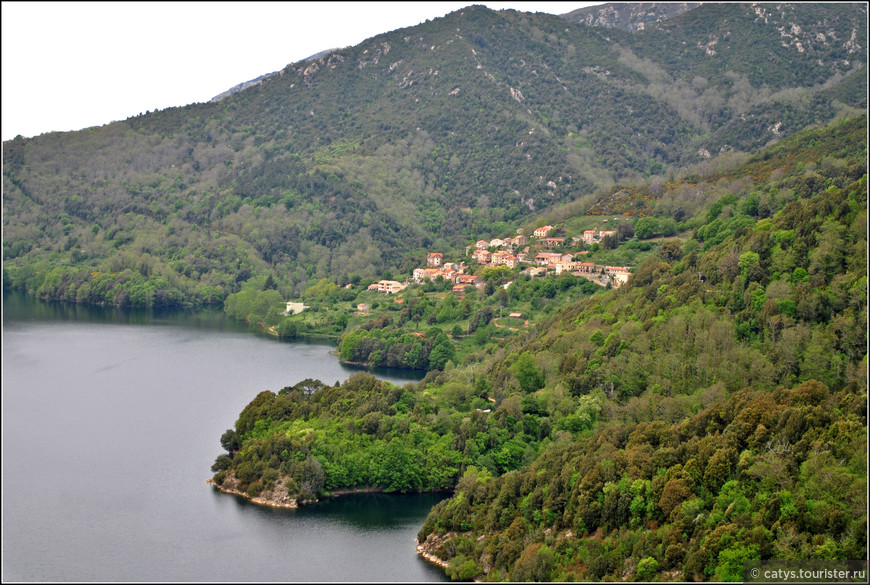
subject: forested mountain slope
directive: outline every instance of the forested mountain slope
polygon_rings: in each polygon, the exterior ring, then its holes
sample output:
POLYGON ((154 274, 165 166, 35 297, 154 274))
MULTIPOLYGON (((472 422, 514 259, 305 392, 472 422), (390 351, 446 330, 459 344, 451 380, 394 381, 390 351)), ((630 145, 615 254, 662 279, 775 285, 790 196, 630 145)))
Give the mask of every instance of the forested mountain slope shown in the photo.
POLYGON ((644 30, 660 22, 676 16, 701 5, 700 3, 680 2, 651 2, 643 3, 619 2, 598 5, 581 8, 562 15, 566 19, 592 26, 615 28, 631 31, 644 30))
POLYGON ((693 193, 704 201, 684 236, 658 241, 655 256, 643 263, 624 287, 583 298, 530 330, 429 373, 422 382, 397 388, 361 373, 333 387, 311 380, 277 391, 261 391, 220 440, 227 452, 216 459, 213 482, 222 489, 280 504, 355 488, 407 491, 455 488, 454 496, 436 506, 417 535, 424 551, 444 561, 451 578, 494 580, 740 580, 744 559, 862 559, 866 557, 867 237, 866 115, 800 133, 725 169, 714 168, 663 186, 653 208, 667 210, 674 192, 693 193))
POLYGON ((408 270, 430 250, 457 251, 469 240, 521 225, 556 204, 593 201, 597 192, 621 182, 659 176, 724 152, 752 150, 813 124, 866 107, 866 7, 862 4, 706 4, 637 33, 582 25, 560 17, 470 7, 418 26, 389 32, 313 60, 292 64, 256 85, 218 101, 148 113, 98 128, 17 139, 3 144, 4 286, 20 287, 46 298, 129 306, 157 306, 221 302, 250 278, 271 273, 284 297, 299 296, 310 279, 329 277, 343 283, 353 275, 378 276, 386 270, 408 270))

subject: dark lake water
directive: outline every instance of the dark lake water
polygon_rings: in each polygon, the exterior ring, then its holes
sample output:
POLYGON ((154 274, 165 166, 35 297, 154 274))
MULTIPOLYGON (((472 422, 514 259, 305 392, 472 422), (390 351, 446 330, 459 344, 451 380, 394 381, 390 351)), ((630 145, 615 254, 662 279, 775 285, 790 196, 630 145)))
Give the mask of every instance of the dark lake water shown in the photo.
MULTIPOLYGON (((445 581, 444 572, 415 555, 415 535, 430 509, 443 495, 361 495, 338 498, 295 510, 267 509, 215 491, 205 483, 216 455, 221 453, 219 438, 249 401, 262 389, 276 390, 310 377, 330 383, 346 379, 354 371, 339 364, 329 345, 279 342, 255 333, 217 311, 155 313, 102 310, 38 302, 19 295, 3 295, 2 434, 2 581, 370 581, 374 582, 445 581)), ((379 377, 401 384, 418 375, 380 372, 379 377)))

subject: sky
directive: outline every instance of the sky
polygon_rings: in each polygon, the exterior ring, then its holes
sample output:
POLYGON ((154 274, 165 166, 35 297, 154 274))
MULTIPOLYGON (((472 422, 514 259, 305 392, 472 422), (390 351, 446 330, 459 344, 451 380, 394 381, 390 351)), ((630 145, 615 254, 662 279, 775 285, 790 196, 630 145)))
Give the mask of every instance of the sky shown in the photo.
POLYGON ((602 2, 494 2, 470 0, 466 2, 46 2, 2 1, 2 37, 2 141, 21 135, 29 138, 46 132, 77 130, 121 120, 149 111, 207 101, 230 88, 327 49, 353 46, 372 36, 434 19, 472 4, 484 4, 495 10, 508 9, 559 14, 602 2))

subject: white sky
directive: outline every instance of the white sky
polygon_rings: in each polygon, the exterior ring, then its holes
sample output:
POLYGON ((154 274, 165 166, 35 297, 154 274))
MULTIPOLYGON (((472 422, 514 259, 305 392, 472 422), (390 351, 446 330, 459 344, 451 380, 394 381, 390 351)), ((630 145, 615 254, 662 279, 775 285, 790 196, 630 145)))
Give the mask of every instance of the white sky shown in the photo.
POLYGON ((29 137, 52 131, 67 131, 102 125, 148 111, 206 101, 230 88, 326 49, 353 46, 375 35, 434 19, 474 3, 494 8, 562 14, 597 2, 494 2, 470 0, 466 2, 44 2, 2 1, 2 141, 21 135, 29 137))

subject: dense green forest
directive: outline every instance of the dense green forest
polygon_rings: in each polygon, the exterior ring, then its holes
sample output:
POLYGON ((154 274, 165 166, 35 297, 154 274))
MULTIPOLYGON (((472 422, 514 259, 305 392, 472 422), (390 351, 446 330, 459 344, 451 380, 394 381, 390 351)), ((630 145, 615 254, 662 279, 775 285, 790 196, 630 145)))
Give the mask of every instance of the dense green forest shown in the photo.
MULTIPOLYGON (((658 240, 655 253, 638 267, 627 285, 568 302, 534 327, 473 352, 458 352, 443 370, 432 371, 419 383, 396 387, 362 372, 332 387, 313 380, 256 396, 220 441, 226 450, 213 465, 215 485, 269 501, 307 500, 352 487, 405 491, 454 489, 454 495, 435 507, 417 536, 426 551, 447 561, 450 578, 496 580, 740 580, 744 559, 860 559, 866 557, 867 235, 866 116, 801 133, 730 166, 663 187, 655 205, 669 210, 669 192, 690 188, 706 198, 690 219, 687 237, 658 240)), ((434 340, 445 334, 436 327, 426 337, 434 340)), ((378 328, 383 339, 396 329, 378 328)))
POLYGON ((3 285, 50 299, 120 307, 219 304, 251 279, 271 276, 284 299, 296 298, 323 277, 341 286, 354 280, 410 271, 432 249, 459 256, 467 242, 528 224, 562 204, 589 205, 620 183, 629 189, 656 179, 663 185, 694 165, 732 153, 749 152, 812 125, 866 108, 866 7, 861 4, 800 4, 790 5, 706 4, 636 33, 587 26, 557 16, 469 7, 415 27, 393 31, 306 62, 291 64, 258 85, 217 101, 140 114, 102 127, 12 140, 3 144, 3 285))

